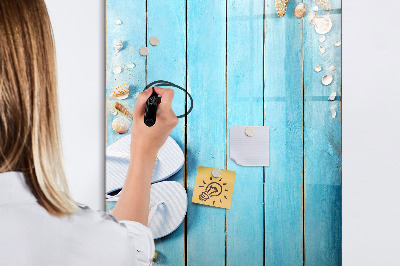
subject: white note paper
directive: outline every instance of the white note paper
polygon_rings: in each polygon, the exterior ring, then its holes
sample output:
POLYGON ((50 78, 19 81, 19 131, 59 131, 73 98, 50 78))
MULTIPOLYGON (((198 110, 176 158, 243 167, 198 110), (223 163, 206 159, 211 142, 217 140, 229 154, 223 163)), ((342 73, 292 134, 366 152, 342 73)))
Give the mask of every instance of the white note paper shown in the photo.
MULTIPOLYGON (((230 158, 234 161, 239 165, 246 166, 269 166, 269 127, 265 126, 256 126, 252 127, 242 126, 237 126, 233 127, 230 127, 230 158), (250 136, 246 135, 246 128, 250 128, 254 129, 254 135, 250 136)), ((247 130, 247 132, 252 132, 253 130, 247 130)))

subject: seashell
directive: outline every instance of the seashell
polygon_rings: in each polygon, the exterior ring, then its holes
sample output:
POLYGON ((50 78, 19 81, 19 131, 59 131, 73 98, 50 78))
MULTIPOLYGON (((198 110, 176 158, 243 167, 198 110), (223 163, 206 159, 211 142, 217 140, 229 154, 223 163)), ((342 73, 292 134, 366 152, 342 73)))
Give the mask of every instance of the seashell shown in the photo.
POLYGON ((313 69, 317 72, 320 72, 322 69, 323 68, 319 65, 318 65, 313 69))
POLYGON ((122 21, 118 19, 115 21, 116 26, 117 25, 121 25, 122 23, 122 21))
POLYGON ((113 72, 116 74, 117 74, 121 73, 122 69, 120 66, 116 66, 113 68, 113 72))
POLYGON ((114 116, 118 114, 118 110, 114 110, 112 113, 114 116))
POLYGON ((313 9, 313 11, 317 12, 319 10, 318 6, 314 6, 313 9))
POLYGON ((330 69, 331 71, 335 71, 336 70, 336 66, 332 65, 331 64, 330 69))
POLYGON ((324 48, 321 44, 319 47, 320 52, 323 54, 325 53, 325 46, 324 48))
POLYGON ((115 102, 115 109, 116 109, 125 115, 132 119, 133 119, 133 117, 119 102, 115 102))
POLYGON ((331 8, 330 1, 328 0, 315 0, 313 1, 320 5, 323 9, 327 11, 331 10, 331 8))
POLYGON ((294 16, 297 18, 301 18, 305 15, 306 11, 306 7, 303 3, 299 3, 294 10, 294 16))
POLYGON ((277 13, 279 17, 283 17, 285 15, 287 8, 287 4, 288 4, 290 0, 275 0, 275 5, 277 13))
POLYGON ((326 86, 331 84, 333 80, 333 76, 330 74, 325 74, 322 78, 321 80, 322 84, 326 86))
POLYGON ((336 95, 336 92, 332 92, 329 97, 328 100, 330 101, 334 101, 336 97, 337 93, 336 95))
POLYGON ((129 94, 129 85, 125 84, 121 85, 118 85, 112 92, 109 96, 112 98, 116 98, 122 100, 127 98, 129 94))
POLYGON ((135 64, 131 62, 129 62, 129 64, 128 62, 126 66, 129 68, 134 68, 135 66, 135 64))
POLYGON ((334 118, 335 118, 337 114, 336 110, 337 106, 336 104, 332 104, 330 107, 331 113, 331 117, 334 118))
POLYGON ((321 43, 325 41, 326 39, 325 35, 323 35, 319 38, 319 42, 321 42, 321 43))
POLYGON ((129 123, 127 119, 123 117, 118 117, 113 120, 112 125, 113 130, 120 134, 122 134, 126 133, 129 129, 129 123))
POLYGON ((311 24, 313 24, 317 33, 322 35, 327 33, 331 30, 332 26, 332 22, 329 16, 324 16, 320 17, 317 15, 316 14, 312 20, 311 19, 311 24))
POLYGON ((336 41, 334 44, 334 46, 339 47, 341 45, 341 41, 336 41))
POLYGON ((123 47, 123 45, 122 40, 120 40, 114 45, 116 46, 114 46, 117 52, 119 52, 123 47))

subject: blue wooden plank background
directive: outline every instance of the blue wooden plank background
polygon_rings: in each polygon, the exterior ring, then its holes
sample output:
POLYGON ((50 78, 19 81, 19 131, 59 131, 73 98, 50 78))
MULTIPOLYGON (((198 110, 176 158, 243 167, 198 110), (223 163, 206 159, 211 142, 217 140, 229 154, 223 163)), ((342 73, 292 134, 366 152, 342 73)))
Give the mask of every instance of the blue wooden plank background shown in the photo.
MULTIPOLYGON (((107 0, 106 81, 107 107, 114 102, 108 96, 117 85, 130 84, 130 96, 120 102, 133 111, 136 99, 135 94, 151 81, 164 79, 186 87, 194 99, 194 110, 186 119, 182 118, 171 134, 186 154, 185 167, 171 178, 187 187, 189 202, 186 220, 173 234, 156 241, 156 248, 160 253, 157 264, 168 265, 302 265, 341 265, 341 48, 332 44, 341 38, 341 1, 331 0, 332 10, 328 12, 319 7, 319 11, 313 11, 314 1, 293 0, 289 2, 287 13, 282 19, 276 15, 275 0, 237 0, 215 1, 176 0, 172 1, 152 0, 107 0), (229 127, 248 126, 270 126, 270 167, 241 167, 229 159, 229 127), (231 208, 227 210, 190 203, 198 165, 232 170, 237 172, 231 208), (322 44, 310 21, 316 14, 330 16, 334 25, 322 44), (302 19, 296 19, 293 15, 294 8, 301 1, 307 6, 307 15, 302 19), (334 76, 334 82, 328 86, 321 85, 321 76, 328 73, 334 76), (145 45, 151 50, 147 57, 140 56, 137 49, 145 45), (161 43, 155 48, 148 43, 151 36, 157 36, 161 43), (122 39, 124 47, 118 54, 115 50, 114 44, 122 39), (334 101, 328 101, 328 97, 334 90, 338 95, 334 101), (114 66, 123 66, 120 74, 113 73, 114 66), (318 73, 313 70, 316 65, 322 65, 322 71, 318 73), (128 61, 136 65, 132 70, 126 67, 128 61), (326 47, 326 53, 320 54, 319 45, 326 47), (332 107, 337 111, 336 119, 331 116, 332 107), (328 70, 331 65, 337 66, 335 71, 328 70), (122 21, 121 25, 114 24, 117 19, 122 21)), ((106 109, 107 146, 124 136, 112 131, 111 125, 114 115, 106 109)), ((184 93, 176 90, 173 108, 177 114, 182 114, 186 106, 184 93)))
POLYGON ((265 119, 265 125, 270 126, 270 166, 265 168, 265 260, 267 265, 301 265, 303 261, 303 161, 303 86, 302 35, 303 21, 293 16, 294 9, 299 1, 293 1, 289 2, 287 13, 282 19, 276 15, 275 0, 267 0, 265 10, 266 17, 265 42, 265 69, 264 73, 265 85, 264 93, 265 119))

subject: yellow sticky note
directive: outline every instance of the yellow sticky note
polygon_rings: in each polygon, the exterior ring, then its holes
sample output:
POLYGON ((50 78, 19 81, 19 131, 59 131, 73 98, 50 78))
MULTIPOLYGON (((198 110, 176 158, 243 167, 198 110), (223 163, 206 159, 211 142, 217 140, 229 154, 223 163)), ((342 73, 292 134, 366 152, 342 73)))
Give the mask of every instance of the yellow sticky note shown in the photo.
POLYGON ((212 172, 215 168, 199 166, 195 183, 194 191, 193 193, 192 202, 195 203, 217 207, 228 209, 230 209, 235 178, 236 172, 220 169, 221 173, 221 176, 217 178, 212 176, 212 172))

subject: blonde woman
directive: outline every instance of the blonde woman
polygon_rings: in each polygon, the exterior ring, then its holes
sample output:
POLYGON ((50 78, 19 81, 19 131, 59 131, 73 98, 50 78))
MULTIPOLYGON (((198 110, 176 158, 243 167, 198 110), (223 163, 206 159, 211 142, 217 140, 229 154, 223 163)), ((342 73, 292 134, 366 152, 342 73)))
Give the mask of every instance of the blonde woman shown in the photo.
POLYGON ((157 115, 157 123, 149 129, 143 122, 145 101, 151 95, 151 90, 140 93, 135 109, 132 129, 131 160, 124 188, 112 215, 94 211, 83 205, 78 204, 71 198, 63 171, 58 116, 56 67, 54 43, 49 17, 43 0, 0 0, 0 265, 150 265, 154 252, 154 244, 151 232, 147 227, 152 172, 156 161, 157 152, 177 123, 177 119, 171 108, 173 97, 173 90, 155 88, 162 98, 157 115))

